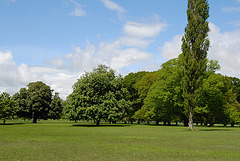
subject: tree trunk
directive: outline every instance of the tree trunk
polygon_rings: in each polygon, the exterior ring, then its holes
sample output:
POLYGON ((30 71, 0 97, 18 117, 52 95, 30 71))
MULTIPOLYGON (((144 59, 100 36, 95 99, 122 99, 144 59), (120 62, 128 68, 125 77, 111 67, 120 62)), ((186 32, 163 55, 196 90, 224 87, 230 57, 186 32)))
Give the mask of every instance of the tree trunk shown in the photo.
POLYGON ((193 115, 192 110, 189 115, 189 128, 190 130, 194 130, 193 119, 193 115))
POLYGON ((32 123, 35 124, 37 123, 37 119, 35 118, 34 117, 32 123))
POLYGON ((100 124, 100 120, 96 120, 96 126, 99 126, 100 124))
POLYGON ((124 124, 127 124, 127 118, 125 116, 124 120, 124 124))
POLYGON ((159 125, 159 121, 156 121, 156 125, 159 125))
POLYGON ((231 123, 231 127, 234 127, 234 123, 231 123))
POLYGON ((168 126, 171 126, 171 122, 169 120, 168 122, 168 126))
POLYGON ((184 118, 183 123, 186 128, 188 126, 188 122, 187 118, 184 118))
POLYGON ((34 111, 32 114, 32 123, 35 124, 37 123, 37 116, 36 118, 34 111))
POLYGON ((4 126, 6 122, 6 121, 4 118, 3 123, 4 126))

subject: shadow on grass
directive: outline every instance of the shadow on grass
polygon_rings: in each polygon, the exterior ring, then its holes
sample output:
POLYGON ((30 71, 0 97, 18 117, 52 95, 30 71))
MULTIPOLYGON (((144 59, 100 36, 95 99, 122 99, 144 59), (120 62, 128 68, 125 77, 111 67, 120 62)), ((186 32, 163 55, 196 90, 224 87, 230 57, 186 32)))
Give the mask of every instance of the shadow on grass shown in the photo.
POLYGON ((210 128, 212 129, 197 129, 200 131, 232 131, 234 130, 228 129, 216 129, 210 128))
POLYGON ((94 124, 75 124, 71 126, 74 127, 125 127, 130 126, 132 125, 126 124, 101 124, 98 126, 94 124))
POLYGON ((0 123, 0 126, 11 125, 21 125, 25 123, 4 123, 6 124, 0 123))

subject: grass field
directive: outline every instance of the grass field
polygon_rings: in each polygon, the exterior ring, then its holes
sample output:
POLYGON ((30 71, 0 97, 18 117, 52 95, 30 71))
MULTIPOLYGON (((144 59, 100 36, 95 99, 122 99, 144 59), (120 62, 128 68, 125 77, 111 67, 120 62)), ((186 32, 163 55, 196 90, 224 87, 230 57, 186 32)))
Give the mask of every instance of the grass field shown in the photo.
POLYGON ((0 160, 24 160, 28 161, 33 160, 45 160, 47 161, 54 160, 58 161, 63 160, 146 160, 221 160, 233 160, 240 161, 240 127, 233 128, 229 127, 196 127, 196 131, 188 131, 186 127, 178 126, 168 126, 140 125, 129 125, 119 124, 115 125, 105 124, 99 127, 87 124, 77 124, 67 121, 41 121, 37 124, 31 124, 28 122, 19 121, 6 125, 0 125, 0 160))

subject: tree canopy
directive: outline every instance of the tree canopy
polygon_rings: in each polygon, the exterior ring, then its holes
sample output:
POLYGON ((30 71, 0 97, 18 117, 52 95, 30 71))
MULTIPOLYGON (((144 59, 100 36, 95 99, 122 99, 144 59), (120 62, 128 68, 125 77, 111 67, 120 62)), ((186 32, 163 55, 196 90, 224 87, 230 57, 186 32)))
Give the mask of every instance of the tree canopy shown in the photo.
POLYGON ((97 126, 99 125, 101 120, 112 122, 116 122, 118 120, 122 120, 126 115, 127 110, 130 106, 130 102, 126 100, 126 95, 127 97, 128 92, 123 86, 123 77, 115 75, 115 71, 104 65, 100 65, 91 72, 87 72, 82 76, 78 80, 74 85, 72 94, 68 96, 67 100, 68 106, 67 104, 66 114, 69 119, 77 121, 78 120, 94 120, 97 126))
POLYGON ((0 94, 0 119, 4 120, 3 121, 3 123, 4 125, 7 119, 12 119, 14 118, 16 113, 14 112, 16 112, 15 107, 16 109, 15 103, 12 99, 9 93, 4 92, 0 94))

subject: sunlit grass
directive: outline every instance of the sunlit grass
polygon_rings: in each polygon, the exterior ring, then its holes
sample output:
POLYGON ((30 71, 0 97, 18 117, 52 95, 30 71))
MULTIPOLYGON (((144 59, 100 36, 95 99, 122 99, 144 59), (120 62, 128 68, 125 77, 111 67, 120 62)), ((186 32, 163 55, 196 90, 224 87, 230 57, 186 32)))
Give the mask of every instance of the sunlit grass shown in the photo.
POLYGON ((188 131, 186 127, 178 126, 172 126, 132 125, 116 124, 118 125, 104 124, 104 126, 97 127, 92 124, 84 124, 86 123, 77 124, 67 121, 41 121, 37 124, 33 125, 29 121, 25 122, 21 121, 21 124, 0 125, 0 160, 239 160, 240 156, 240 127, 233 128, 229 127, 196 127, 196 131, 188 131))

